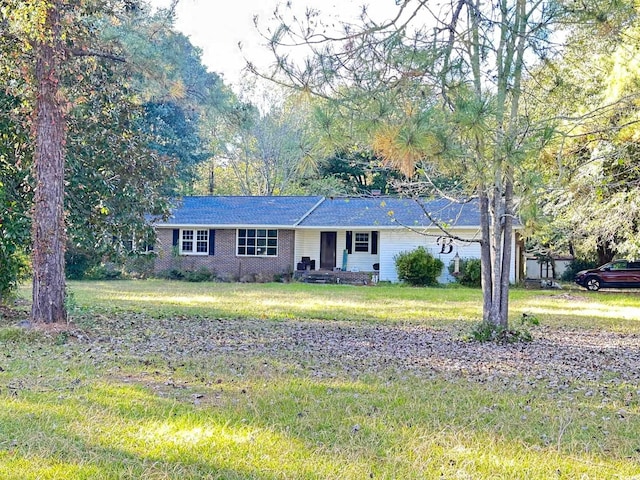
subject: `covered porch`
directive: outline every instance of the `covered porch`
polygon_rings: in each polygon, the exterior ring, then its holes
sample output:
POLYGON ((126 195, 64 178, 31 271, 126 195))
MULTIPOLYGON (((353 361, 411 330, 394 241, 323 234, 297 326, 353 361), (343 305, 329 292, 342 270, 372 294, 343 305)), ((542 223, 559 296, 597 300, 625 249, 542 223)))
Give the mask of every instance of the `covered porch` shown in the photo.
POLYGON ((296 272, 307 270, 334 273, 338 271, 345 273, 366 273, 377 274, 380 266, 379 243, 379 232, 370 230, 324 229, 296 229, 295 246, 295 259, 294 264, 296 272))

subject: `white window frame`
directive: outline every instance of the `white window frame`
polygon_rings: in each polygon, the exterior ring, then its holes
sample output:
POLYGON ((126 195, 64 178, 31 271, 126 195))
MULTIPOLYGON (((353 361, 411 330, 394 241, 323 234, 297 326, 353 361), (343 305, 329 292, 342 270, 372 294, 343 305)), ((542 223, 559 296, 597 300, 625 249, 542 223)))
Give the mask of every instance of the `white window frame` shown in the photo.
POLYGON ((262 228, 244 228, 236 230, 236 256, 241 257, 277 257, 279 253, 279 231, 276 229, 262 228))
POLYGON ((209 229, 203 229, 191 228, 189 229, 180 229, 179 246, 181 255, 209 255, 209 229), (185 248, 185 242, 191 242, 191 249, 187 250, 185 248), (185 238, 185 234, 189 234, 190 238, 185 238))
POLYGON ((370 253, 371 249, 371 232, 353 232, 353 253, 370 253), (360 237, 360 241, 357 236, 362 236, 366 236, 366 240, 364 240, 360 237), (366 250, 361 249, 366 245, 366 250), (360 245, 360 249, 358 248, 360 245))
MULTIPOLYGON (((144 255, 153 254, 154 252, 154 245, 144 242, 138 240, 132 235, 131 240, 127 241, 127 245, 130 241, 131 245, 131 249, 129 251, 144 255), (142 243, 142 249, 137 248, 142 243)), ((128 249, 128 244, 127 247, 128 249)))

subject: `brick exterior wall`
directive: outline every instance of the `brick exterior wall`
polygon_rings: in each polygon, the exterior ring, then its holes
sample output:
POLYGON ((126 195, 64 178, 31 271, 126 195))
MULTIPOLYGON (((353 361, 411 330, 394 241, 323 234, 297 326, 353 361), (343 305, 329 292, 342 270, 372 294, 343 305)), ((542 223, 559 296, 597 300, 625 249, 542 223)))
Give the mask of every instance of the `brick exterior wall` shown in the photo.
POLYGON ((173 255, 173 228, 158 228, 157 233, 157 240, 154 251, 157 255, 154 268, 156 274, 170 269, 189 270, 207 269, 219 278, 229 280, 241 280, 250 276, 272 277, 276 275, 289 274, 295 269, 294 260, 295 232, 291 230, 278 230, 278 257, 264 257, 236 256, 236 229, 215 229, 215 255, 173 255))

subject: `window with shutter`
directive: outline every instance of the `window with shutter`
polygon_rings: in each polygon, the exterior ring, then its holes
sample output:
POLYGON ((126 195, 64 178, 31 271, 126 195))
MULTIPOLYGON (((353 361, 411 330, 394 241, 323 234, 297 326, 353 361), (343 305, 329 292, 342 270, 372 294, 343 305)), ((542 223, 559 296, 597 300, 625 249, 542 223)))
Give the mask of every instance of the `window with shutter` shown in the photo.
POLYGON ((354 250, 358 252, 369 253, 369 243, 370 237, 369 232, 356 232, 355 235, 354 250))
POLYGON ((179 241, 180 253, 184 255, 209 255, 209 230, 183 229, 180 232, 180 239, 179 241))

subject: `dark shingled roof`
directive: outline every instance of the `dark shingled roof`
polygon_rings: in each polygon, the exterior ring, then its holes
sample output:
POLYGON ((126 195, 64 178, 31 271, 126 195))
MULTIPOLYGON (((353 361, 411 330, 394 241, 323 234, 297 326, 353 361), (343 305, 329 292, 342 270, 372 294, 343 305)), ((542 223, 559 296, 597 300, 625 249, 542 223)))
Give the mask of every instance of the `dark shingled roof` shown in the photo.
POLYGON ((407 198, 375 197, 357 198, 327 198, 308 216, 298 225, 302 227, 396 227, 400 226, 419 227, 426 227, 434 225, 429 217, 440 222, 460 227, 480 225, 479 211, 476 202, 461 204, 442 199, 429 201, 416 200, 407 198))
POLYGON ((255 225, 270 226, 293 226, 307 214, 324 197, 318 196, 298 196, 294 197, 276 196, 204 196, 200 197, 183 197, 167 221, 158 223, 158 225, 196 225, 219 226, 255 225))
POLYGON ((458 204, 443 199, 418 202, 412 199, 384 197, 324 198, 320 196, 299 196, 293 197, 271 196, 267 197, 253 196, 213 196, 209 197, 183 197, 174 210, 172 216, 165 222, 159 222, 158 225, 173 226, 192 225, 213 226, 270 226, 312 228, 369 227, 373 228, 407 226, 412 227, 427 227, 433 225, 431 218, 449 225, 475 227, 480 225, 479 211, 476 202, 458 204))

